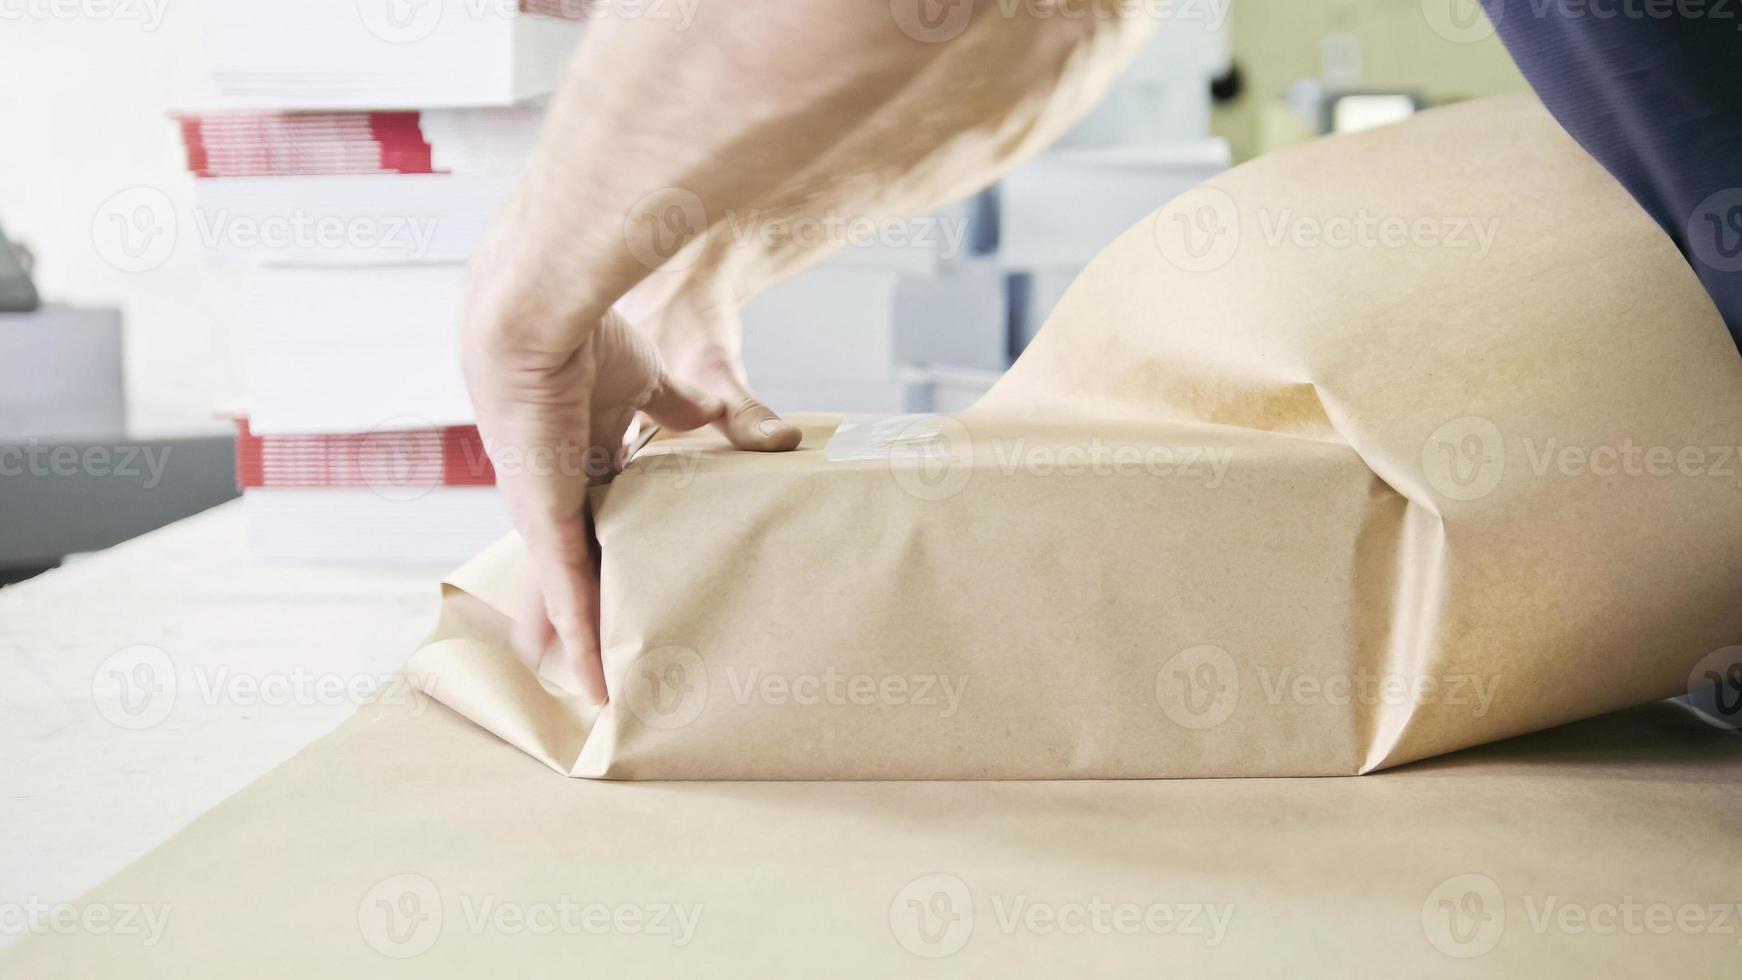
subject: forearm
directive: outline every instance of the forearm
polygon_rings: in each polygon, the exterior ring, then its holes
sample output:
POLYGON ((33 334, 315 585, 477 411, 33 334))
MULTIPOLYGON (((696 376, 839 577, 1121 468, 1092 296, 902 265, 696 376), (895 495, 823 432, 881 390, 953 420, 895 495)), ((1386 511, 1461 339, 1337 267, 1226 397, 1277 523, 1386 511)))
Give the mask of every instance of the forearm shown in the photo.
POLYGON ((571 349, 611 304, 673 257, 673 233, 688 235, 674 272, 688 290, 750 289, 807 261, 816 243, 781 242, 739 234, 747 221, 830 213, 874 217, 928 209, 984 185, 1021 156, 1047 143, 1095 101, 1149 26, 1111 14, 1056 17, 1005 16, 986 3, 958 37, 931 44, 903 34, 886 4, 818 4, 811 0, 766 0, 754 9, 705 3, 688 32, 650 20, 601 21, 592 31, 551 109, 549 122, 521 189, 478 261, 468 327, 538 351, 571 349))

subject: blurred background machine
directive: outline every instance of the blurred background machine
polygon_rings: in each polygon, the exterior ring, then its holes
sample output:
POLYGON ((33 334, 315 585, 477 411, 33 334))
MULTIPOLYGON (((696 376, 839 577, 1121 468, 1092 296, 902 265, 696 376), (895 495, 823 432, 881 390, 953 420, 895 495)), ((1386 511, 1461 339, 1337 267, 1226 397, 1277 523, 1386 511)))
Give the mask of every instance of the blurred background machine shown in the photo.
POLYGON ((41 304, 31 277, 27 253, 0 233, 0 369, 7 373, 0 390, 0 584, 28 577, 58 564, 69 555, 99 550, 235 496, 234 450, 228 439, 213 435, 139 440, 128 437, 123 373, 122 322, 120 311, 41 304))

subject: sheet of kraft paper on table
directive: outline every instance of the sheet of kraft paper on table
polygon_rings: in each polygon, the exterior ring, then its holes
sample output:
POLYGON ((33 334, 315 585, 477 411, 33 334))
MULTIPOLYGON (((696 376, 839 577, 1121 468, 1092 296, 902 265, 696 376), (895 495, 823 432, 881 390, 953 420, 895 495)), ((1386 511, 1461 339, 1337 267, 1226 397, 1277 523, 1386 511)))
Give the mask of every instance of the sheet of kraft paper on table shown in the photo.
POLYGON ((1683 256, 1633 200, 1528 97, 1437 109, 1405 124, 1309 144, 1249 163, 1175 200, 1110 245, 1084 272, 1016 367, 969 413, 897 424, 879 459, 829 451, 833 420, 811 420, 794 454, 734 454, 708 433, 656 440, 595 501, 602 560, 602 646, 612 702, 595 713, 524 671, 505 645, 526 572, 516 542, 504 542, 451 579, 445 623, 407 669, 429 694, 563 773, 621 779, 989 779, 1355 775, 1682 693, 1742 637, 1742 497, 1717 452, 1742 433, 1742 360, 1683 256), (1420 220, 1444 233, 1424 242, 1420 220))
POLYGON ((0 952, 0 976, 23 978, 452 977, 1320 976, 1731 977, 1741 952, 1736 867, 1742 867, 1742 739, 1662 702, 1357 779, 905 782, 624 783, 565 779, 436 703, 399 700, 372 706, 75 903, 75 908, 133 916, 131 929, 52 931, 0 952), (163 928, 146 933, 141 907, 163 928))

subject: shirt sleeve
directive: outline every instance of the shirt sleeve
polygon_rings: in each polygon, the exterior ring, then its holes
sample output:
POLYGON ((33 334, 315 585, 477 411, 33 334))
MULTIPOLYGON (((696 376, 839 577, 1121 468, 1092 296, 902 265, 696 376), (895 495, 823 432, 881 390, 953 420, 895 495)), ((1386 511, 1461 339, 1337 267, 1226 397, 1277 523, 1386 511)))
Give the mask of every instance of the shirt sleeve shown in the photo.
POLYGON ((1742 0, 1482 0, 1485 10, 1526 78, 1566 130, 1622 183, 1678 245, 1712 297, 1732 335, 1742 348, 1742 0))

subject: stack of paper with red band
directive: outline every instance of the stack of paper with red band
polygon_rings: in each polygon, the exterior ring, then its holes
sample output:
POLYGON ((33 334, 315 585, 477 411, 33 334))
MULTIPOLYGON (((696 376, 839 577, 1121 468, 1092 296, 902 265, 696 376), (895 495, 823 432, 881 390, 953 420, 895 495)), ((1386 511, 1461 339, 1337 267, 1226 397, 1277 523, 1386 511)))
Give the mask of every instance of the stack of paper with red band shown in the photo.
POLYGON ((207 0, 204 11, 214 103, 177 117, 196 188, 195 228, 213 274, 236 278, 246 298, 248 418, 239 423, 239 470, 254 551, 263 556, 298 560, 456 563, 505 531, 509 524, 460 373, 457 337, 466 265, 529 157, 542 123, 543 109, 596 6, 588 0, 419 0, 207 0))
POLYGON ((201 177, 255 177, 259 176, 390 173, 432 174, 432 149, 421 129, 417 112, 331 113, 230 112, 217 114, 184 116, 179 119, 191 173, 201 177))
POLYGON ((238 481, 243 490, 263 488, 493 486, 495 473, 478 430, 473 425, 375 431, 361 434, 263 435, 252 432, 246 419, 239 419, 238 426, 238 481))
POLYGON ((213 86, 227 106, 268 109, 393 109, 435 106, 496 106, 537 98, 552 91, 586 24, 584 4, 539 2, 534 10, 522 10, 518 3, 487 0, 301 0, 208 0, 204 8, 213 86))
POLYGON ((495 474, 477 429, 471 426, 388 428, 358 434, 259 435, 238 419, 238 475, 248 513, 250 545, 257 554, 276 559, 341 562, 449 563, 455 553, 475 550, 503 534, 509 525, 503 501, 495 489, 495 474))
POLYGON ((178 116, 190 171, 201 178, 270 177, 361 174, 517 173, 530 153, 544 116, 541 104, 472 109, 348 112, 302 112, 231 110, 178 116))

